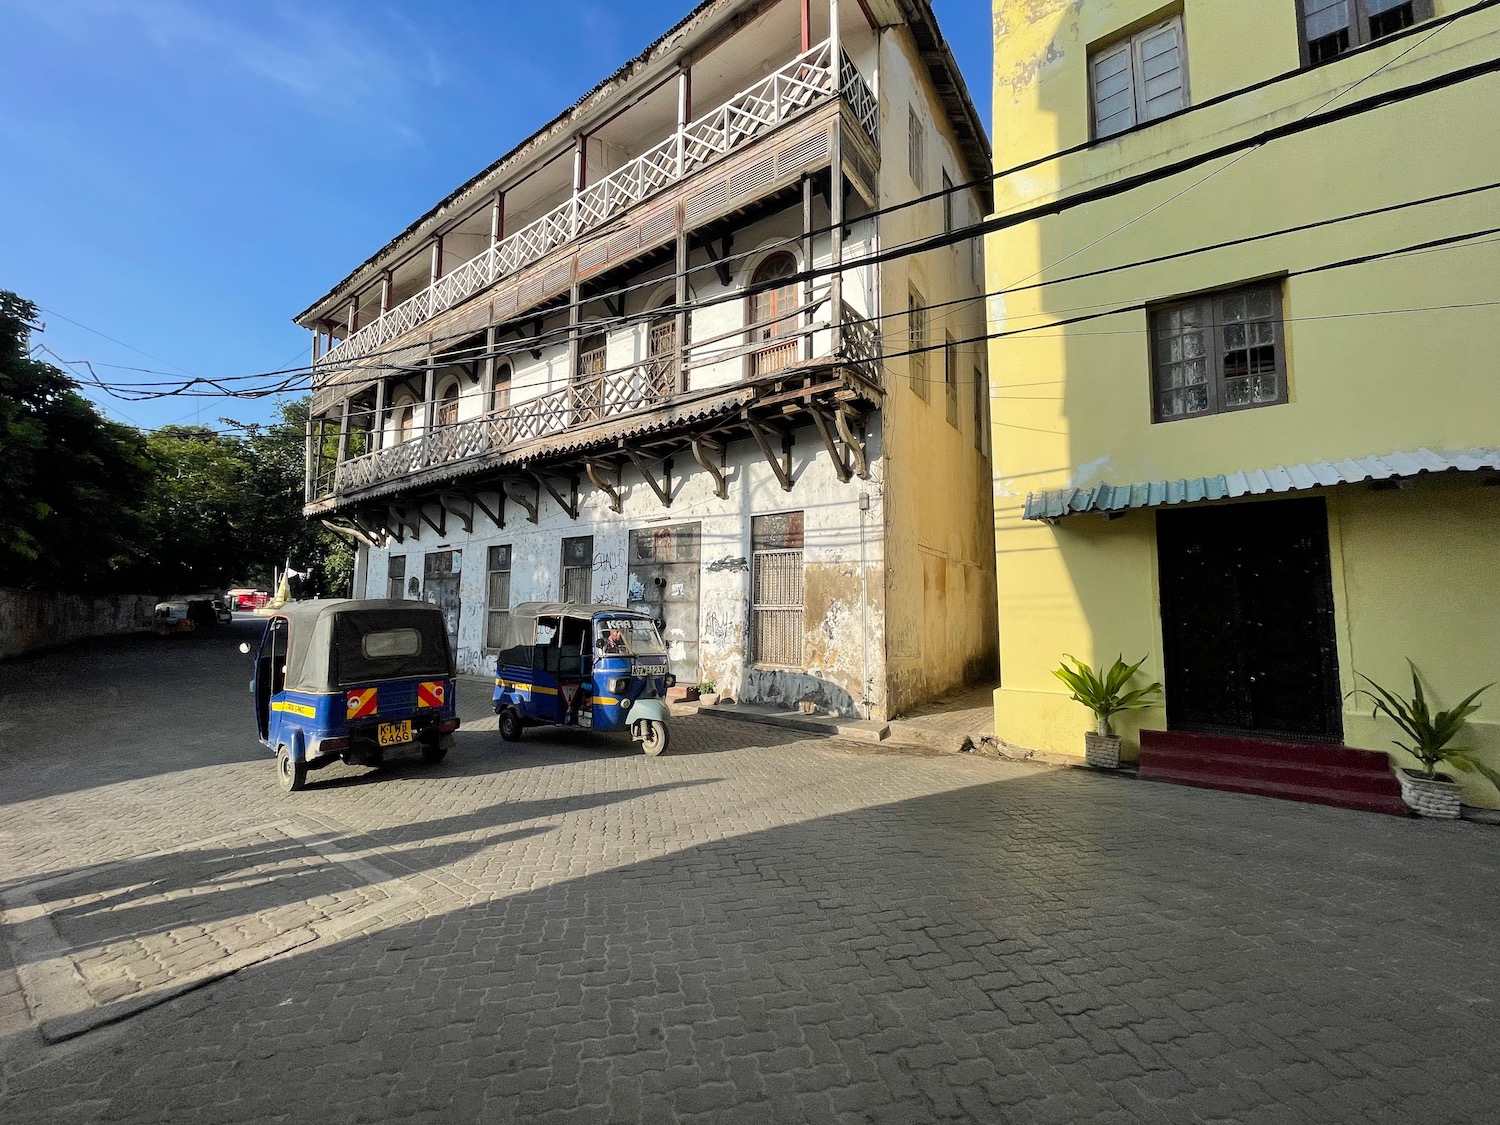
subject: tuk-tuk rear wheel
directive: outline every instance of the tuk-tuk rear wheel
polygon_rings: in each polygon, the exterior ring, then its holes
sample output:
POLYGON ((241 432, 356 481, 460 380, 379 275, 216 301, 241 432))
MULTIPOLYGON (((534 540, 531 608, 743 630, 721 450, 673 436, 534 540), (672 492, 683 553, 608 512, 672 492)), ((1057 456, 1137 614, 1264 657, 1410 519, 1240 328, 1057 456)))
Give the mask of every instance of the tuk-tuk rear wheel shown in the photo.
POLYGON ((658 756, 665 750, 668 744, 669 738, 667 725, 659 720, 644 720, 641 743, 644 753, 648 756, 658 756))
POLYGON ((424 761, 429 764, 438 764, 444 759, 448 751, 449 746, 445 739, 433 742, 426 742, 422 744, 421 755, 424 761))
POLYGON ((294 761, 287 746, 283 745, 278 748, 277 761, 278 782, 281 789, 288 793, 298 791, 304 787, 306 778, 306 763, 294 761))
POLYGON ((499 715, 497 724, 500 735, 506 741, 514 742, 521 740, 523 727, 519 715, 514 707, 504 707, 499 715))

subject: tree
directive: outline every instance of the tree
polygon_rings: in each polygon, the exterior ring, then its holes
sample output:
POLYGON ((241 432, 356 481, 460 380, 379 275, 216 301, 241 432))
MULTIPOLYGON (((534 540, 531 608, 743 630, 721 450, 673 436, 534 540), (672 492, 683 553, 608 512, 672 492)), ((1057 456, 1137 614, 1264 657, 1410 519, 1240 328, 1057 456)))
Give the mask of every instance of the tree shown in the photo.
POLYGON ((145 530, 141 511, 149 476, 144 440, 134 430, 102 417, 60 369, 30 357, 29 347, 38 309, 12 292, 0 291, 0 584, 35 589, 82 591, 122 589, 136 571, 145 530))

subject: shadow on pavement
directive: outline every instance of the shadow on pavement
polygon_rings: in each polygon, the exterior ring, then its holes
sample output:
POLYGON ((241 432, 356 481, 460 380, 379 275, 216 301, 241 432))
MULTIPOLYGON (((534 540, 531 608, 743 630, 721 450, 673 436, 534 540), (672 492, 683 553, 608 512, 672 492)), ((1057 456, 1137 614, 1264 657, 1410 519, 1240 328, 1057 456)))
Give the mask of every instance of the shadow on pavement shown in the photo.
MULTIPOLYGON (((1029 775, 739 834, 569 878, 538 872, 542 884, 334 945, 285 956, 133 1019, 117 1033, 12 1073, 0 1099, 10 1125, 65 1118, 76 1106, 113 1121, 156 1122, 232 1105, 235 1120, 292 1119, 494 1121, 906 1121, 1489 1120, 1500 1086, 1490 1055, 1500 975, 1489 952, 1500 904, 1471 890, 1494 869, 1496 846, 1475 831, 1428 831, 1423 823, 1065 773, 1029 775)), ((564 814, 560 832, 580 839, 600 822, 587 808, 539 803, 564 814)), ((483 828, 515 812, 483 811, 483 828)))

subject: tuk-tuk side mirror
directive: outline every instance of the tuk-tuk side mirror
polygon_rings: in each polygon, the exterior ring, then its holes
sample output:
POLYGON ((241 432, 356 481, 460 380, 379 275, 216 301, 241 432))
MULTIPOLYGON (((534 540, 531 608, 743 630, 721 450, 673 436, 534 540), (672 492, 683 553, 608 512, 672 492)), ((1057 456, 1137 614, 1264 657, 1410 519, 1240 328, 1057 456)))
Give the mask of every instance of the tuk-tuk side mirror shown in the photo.
POLYGON ((243 654, 249 654, 251 650, 249 644, 246 642, 242 642, 239 646, 239 651, 243 654))

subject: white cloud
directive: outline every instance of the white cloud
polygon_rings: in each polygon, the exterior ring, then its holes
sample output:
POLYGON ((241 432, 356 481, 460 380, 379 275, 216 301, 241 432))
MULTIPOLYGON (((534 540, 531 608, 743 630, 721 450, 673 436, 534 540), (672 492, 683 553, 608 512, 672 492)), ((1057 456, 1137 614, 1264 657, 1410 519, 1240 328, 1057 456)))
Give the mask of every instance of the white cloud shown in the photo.
POLYGON ((130 53, 137 44, 151 53, 151 63, 198 75, 239 73, 302 102, 306 108, 337 123, 366 130, 381 126, 402 140, 413 144, 420 138, 412 123, 414 97, 420 88, 439 86, 447 80, 441 60, 408 19, 393 19, 370 4, 358 8, 366 23, 353 23, 327 6, 274 2, 228 11, 204 3, 170 0, 19 0, 19 6, 34 18, 75 39, 90 39, 102 33, 128 37, 114 44, 116 54, 130 53))

